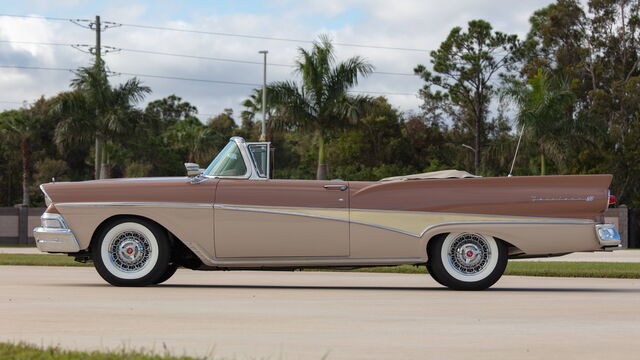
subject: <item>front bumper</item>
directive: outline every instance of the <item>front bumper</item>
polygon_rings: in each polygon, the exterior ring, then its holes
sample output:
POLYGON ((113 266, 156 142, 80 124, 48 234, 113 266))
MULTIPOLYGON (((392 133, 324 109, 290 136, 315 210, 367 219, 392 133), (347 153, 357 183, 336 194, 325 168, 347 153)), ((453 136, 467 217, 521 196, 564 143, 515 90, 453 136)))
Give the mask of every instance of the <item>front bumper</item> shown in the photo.
POLYGON ((36 227, 33 231, 37 248, 41 251, 46 252, 55 252, 72 253, 80 251, 80 248, 74 234, 68 229, 67 229, 36 227))
POLYGON ((601 247, 618 247, 621 243, 621 239, 619 234, 614 224, 596 224, 595 227, 596 234, 601 247))

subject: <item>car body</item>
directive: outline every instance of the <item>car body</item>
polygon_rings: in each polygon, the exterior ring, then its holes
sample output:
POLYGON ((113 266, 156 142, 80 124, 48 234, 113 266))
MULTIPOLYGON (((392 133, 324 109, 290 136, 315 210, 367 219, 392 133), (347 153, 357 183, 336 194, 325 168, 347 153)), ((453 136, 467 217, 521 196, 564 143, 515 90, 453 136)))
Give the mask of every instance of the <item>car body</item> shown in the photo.
POLYGON ((481 289, 490 286, 501 276, 508 258, 549 256, 579 251, 593 251, 619 245, 620 239, 613 225, 604 223, 604 211, 608 206, 611 175, 583 175, 480 178, 459 171, 392 178, 383 181, 295 180, 270 179, 270 143, 249 143, 234 136, 206 170, 200 170, 197 164, 186 164, 189 177, 114 179, 78 182, 47 183, 40 186, 49 204, 40 227, 33 230, 37 245, 43 252, 68 253, 80 261, 93 261, 103 277, 113 285, 148 285, 164 281, 180 266, 202 270, 259 269, 290 269, 328 267, 343 268, 425 263, 436 280, 454 289, 481 289))

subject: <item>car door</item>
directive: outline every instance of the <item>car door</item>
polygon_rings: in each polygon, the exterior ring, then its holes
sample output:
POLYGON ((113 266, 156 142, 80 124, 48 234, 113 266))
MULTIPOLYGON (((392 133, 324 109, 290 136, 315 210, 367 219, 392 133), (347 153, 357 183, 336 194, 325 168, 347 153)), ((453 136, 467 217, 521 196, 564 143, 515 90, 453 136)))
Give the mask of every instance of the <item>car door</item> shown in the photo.
POLYGON ((222 179, 216 188, 214 212, 215 253, 217 258, 303 257, 349 257, 349 204, 348 183, 343 181, 222 179))

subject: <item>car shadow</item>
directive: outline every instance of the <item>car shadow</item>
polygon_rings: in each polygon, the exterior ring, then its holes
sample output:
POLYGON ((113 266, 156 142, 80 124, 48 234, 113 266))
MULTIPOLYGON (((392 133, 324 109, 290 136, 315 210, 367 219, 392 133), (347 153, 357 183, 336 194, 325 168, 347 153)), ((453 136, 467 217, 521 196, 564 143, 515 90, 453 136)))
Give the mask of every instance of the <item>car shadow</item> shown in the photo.
MULTIPOLYGON (((170 283, 151 286, 147 288, 160 289, 258 289, 281 290, 332 290, 355 291, 454 291, 446 288, 437 286, 431 287, 412 287, 378 286, 339 286, 307 285, 266 285, 246 284, 242 285, 228 284, 174 284, 170 283)), ((480 292, 510 292, 570 293, 640 293, 640 288, 636 289, 625 289, 587 288, 534 288, 502 287, 493 287, 480 292)), ((111 285, 105 283, 104 284, 60 284, 64 286, 83 287, 111 287, 111 285)))

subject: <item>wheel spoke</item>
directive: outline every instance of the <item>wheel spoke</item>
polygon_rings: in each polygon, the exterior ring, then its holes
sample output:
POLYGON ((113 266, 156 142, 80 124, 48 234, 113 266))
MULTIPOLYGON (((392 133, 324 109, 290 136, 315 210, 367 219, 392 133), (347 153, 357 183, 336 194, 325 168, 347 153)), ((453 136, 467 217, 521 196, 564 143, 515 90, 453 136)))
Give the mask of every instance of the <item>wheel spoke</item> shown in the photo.
POLYGON ((491 256, 490 246, 484 238, 477 234, 463 233, 452 242, 448 249, 448 259, 452 267, 461 274, 466 275, 474 275, 480 273, 487 265, 491 256))
POLYGON ((149 240, 142 234, 136 231, 124 231, 114 237, 109 246, 109 257, 113 265, 122 271, 127 272, 134 272, 143 268, 149 260, 152 252, 149 240))

